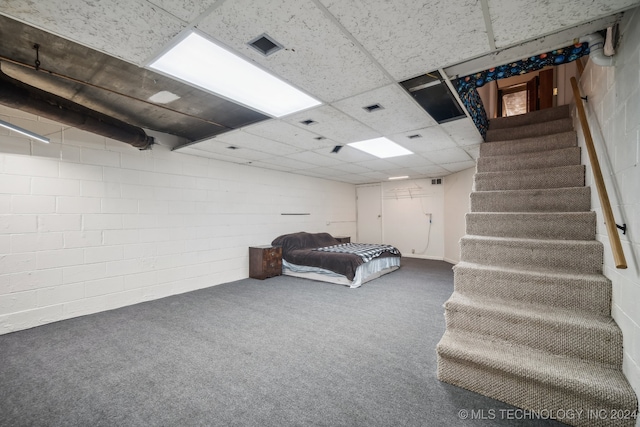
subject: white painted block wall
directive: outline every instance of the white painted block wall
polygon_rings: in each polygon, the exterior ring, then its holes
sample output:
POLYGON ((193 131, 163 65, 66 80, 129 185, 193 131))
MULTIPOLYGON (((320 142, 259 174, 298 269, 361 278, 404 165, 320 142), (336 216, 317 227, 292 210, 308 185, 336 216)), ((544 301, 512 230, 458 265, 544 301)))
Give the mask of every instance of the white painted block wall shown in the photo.
POLYGON ((301 231, 325 231, 338 235, 355 235, 355 186, 313 178, 211 160, 178 153, 157 145, 150 151, 140 151, 128 145, 1 106, 0 118, 52 138, 51 145, 34 142, 7 130, 0 130, 0 334, 224 283, 248 277, 248 246, 267 244, 280 234, 301 231), (310 213, 304 216, 282 216, 281 213, 310 213))
MULTIPOLYGON (((580 80, 583 95, 589 96, 586 107, 602 170, 616 220, 619 224, 626 222, 629 229, 626 235, 620 234, 628 266, 628 269, 616 269, 603 219, 601 206, 594 186, 591 168, 587 165, 587 185, 592 186, 592 207, 598 214, 597 238, 605 245, 604 274, 613 281, 612 315, 624 333, 624 355, 623 370, 638 395, 640 394, 640 158, 640 7, 625 13, 621 26, 621 41, 616 53, 615 67, 600 67, 589 61, 580 80)), ((579 142, 582 147, 583 163, 588 165, 588 159, 581 130, 578 130, 579 142)), ((580 129, 580 124, 576 121, 576 129, 580 129)))

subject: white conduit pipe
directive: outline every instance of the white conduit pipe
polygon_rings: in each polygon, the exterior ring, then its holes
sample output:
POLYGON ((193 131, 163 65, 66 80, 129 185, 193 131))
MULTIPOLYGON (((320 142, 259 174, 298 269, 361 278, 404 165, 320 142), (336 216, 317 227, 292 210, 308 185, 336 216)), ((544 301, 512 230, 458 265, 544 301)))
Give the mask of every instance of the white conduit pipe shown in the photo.
POLYGON ((613 57, 604 55, 604 40, 602 36, 598 33, 594 33, 589 35, 581 37, 579 40, 580 43, 587 42, 589 43, 589 48, 590 50, 589 57, 596 65, 603 66, 614 66, 614 61, 613 57))

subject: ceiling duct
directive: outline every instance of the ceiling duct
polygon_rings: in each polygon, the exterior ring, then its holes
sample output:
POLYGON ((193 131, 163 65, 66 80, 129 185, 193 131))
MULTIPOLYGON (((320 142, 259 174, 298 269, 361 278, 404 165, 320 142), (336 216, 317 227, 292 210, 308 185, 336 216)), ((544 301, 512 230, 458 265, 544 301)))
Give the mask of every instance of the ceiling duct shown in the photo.
POLYGON ((143 129, 83 106, 61 97, 26 84, 7 75, 0 70, 0 104, 16 109, 27 112, 80 129, 129 144, 141 150, 149 149, 154 142, 154 138, 147 135, 143 129))
POLYGON ((434 71, 417 77, 400 82, 400 83, 426 112, 440 124, 467 117, 457 100, 451 92, 438 71, 434 71))

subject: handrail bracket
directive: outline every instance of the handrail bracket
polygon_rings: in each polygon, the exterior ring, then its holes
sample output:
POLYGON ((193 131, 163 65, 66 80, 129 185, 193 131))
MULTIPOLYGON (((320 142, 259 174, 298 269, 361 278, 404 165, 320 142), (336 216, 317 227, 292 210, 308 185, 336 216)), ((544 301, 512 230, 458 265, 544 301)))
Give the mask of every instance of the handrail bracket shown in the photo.
POLYGON ((617 228, 623 231, 623 235, 626 235, 627 226, 625 222, 622 226, 617 224, 616 225, 617 228))

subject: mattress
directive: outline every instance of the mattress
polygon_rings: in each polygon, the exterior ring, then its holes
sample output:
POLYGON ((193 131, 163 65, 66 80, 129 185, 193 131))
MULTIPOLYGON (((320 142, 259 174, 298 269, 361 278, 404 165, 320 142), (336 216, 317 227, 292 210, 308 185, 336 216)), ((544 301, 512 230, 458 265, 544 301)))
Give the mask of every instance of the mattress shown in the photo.
POLYGON ((283 274, 285 275, 315 280, 348 286, 351 288, 356 288, 369 281, 396 270, 400 267, 400 257, 385 257, 383 258, 377 258, 360 265, 356 270, 353 280, 350 280, 345 276, 326 269, 309 266, 296 265, 283 260, 283 274))

